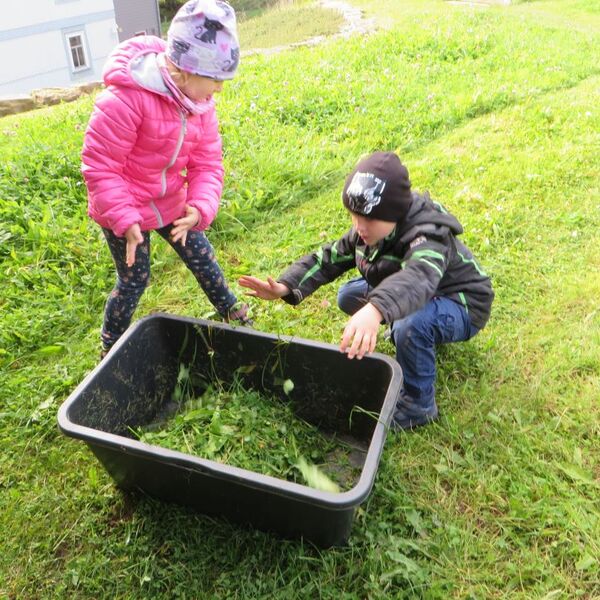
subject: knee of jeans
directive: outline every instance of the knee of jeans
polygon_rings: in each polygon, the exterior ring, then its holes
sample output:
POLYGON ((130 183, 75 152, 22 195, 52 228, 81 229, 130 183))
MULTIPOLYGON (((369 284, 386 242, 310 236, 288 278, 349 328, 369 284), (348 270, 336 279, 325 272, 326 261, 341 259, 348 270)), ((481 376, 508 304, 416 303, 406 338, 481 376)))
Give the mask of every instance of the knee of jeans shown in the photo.
POLYGON ((418 325, 420 324, 409 317, 394 322, 391 329, 391 336, 396 348, 401 348, 406 347, 412 344, 421 345, 418 341, 429 342, 428 337, 425 331, 418 325))
POLYGON ((396 321, 392 324, 391 329, 391 338, 394 344, 397 348, 405 345, 410 336, 410 324, 406 323, 404 319, 402 320, 396 321))
POLYGON ((356 300, 347 294, 343 290, 339 290, 337 296, 337 304, 340 310, 347 314, 351 315, 355 312, 355 308, 356 300))

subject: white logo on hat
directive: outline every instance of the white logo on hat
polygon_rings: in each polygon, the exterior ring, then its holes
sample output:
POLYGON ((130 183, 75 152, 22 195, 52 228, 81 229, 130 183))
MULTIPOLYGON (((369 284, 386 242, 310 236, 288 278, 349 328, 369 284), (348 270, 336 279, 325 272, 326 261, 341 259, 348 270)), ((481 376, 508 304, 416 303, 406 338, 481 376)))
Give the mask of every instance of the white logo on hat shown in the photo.
POLYGON ((387 182, 370 173, 356 172, 354 175, 350 184, 346 191, 349 202, 349 207, 351 211, 367 215, 371 213, 374 207, 380 203, 383 192, 387 182))

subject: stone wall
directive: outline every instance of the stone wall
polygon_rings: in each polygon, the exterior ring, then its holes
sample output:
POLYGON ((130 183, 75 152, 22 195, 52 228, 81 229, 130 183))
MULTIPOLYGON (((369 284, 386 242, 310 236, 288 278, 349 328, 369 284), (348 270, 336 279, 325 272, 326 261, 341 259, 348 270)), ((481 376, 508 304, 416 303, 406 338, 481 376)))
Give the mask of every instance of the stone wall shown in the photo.
POLYGON ((12 98, 0 98, 0 117, 11 114, 15 114, 57 104, 63 102, 70 102, 77 99, 83 95, 88 94, 104 86, 103 82, 88 82, 77 86, 66 88, 46 88, 33 90, 29 96, 20 96, 12 98))

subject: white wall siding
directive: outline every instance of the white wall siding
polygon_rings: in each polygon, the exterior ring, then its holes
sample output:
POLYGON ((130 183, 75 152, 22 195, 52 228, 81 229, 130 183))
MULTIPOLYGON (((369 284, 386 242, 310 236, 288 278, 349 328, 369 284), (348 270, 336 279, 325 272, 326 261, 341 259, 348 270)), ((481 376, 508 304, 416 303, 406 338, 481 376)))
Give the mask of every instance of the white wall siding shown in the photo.
POLYGON ((113 0, 27 0, 13 1, 1 0, 2 5, 1 14, 0 31, 26 27, 36 24, 57 20, 61 20, 76 16, 106 11, 114 11, 113 0))
POLYGON ((44 87, 66 87, 79 83, 101 79, 101 71, 106 58, 118 41, 112 0, 29 0, 29 4, 3 6, 0 28, 0 55, 11 58, 0 63, 0 97, 28 94, 32 89, 44 87), (87 68, 73 71, 70 59, 70 51, 65 35, 81 32, 87 61, 87 68))

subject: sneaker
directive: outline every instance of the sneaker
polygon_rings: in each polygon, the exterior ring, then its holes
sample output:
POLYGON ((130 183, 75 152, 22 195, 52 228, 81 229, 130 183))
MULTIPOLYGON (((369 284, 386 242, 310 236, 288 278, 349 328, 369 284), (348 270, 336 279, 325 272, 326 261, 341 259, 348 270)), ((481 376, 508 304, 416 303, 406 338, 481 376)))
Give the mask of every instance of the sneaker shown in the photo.
POLYGON ((245 326, 252 327, 253 321, 249 316, 249 305, 245 303, 238 302, 232 306, 224 317, 225 322, 229 323, 234 322, 234 324, 237 324, 245 326))
POLYGON ((390 427, 393 431, 404 430, 411 430, 418 427, 426 425, 438 419, 438 410, 434 400, 432 407, 426 410, 421 408, 404 396, 397 401, 396 407, 390 427))

